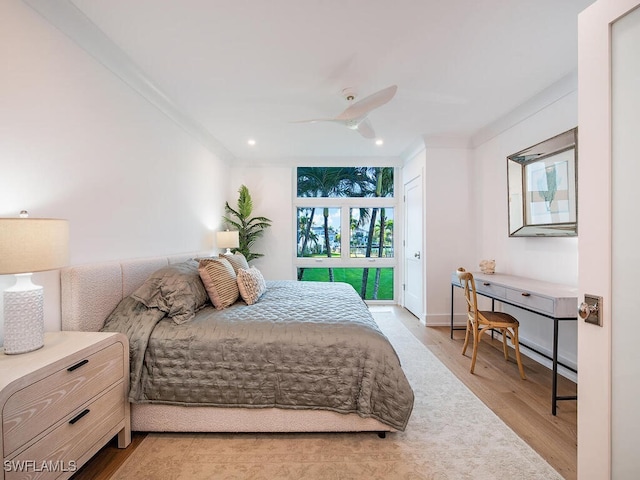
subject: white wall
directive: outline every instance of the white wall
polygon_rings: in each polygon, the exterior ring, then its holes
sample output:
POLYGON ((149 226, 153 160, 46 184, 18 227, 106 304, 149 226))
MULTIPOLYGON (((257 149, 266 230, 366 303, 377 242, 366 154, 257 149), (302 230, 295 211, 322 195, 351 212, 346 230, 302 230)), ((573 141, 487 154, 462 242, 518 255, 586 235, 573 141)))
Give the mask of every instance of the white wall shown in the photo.
MULTIPOLYGON (((3 63, 0 84, 0 216, 15 216, 22 209, 30 210, 31 216, 70 219, 70 260, 72 264, 123 258, 213 249, 214 232, 221 228, 224 202, 228 196, 228 167, 182 129, 19 0, 3 0, 0 4, 0 57, 3 63)), ((45 286, 45 329, 54 331, 60 328, 58 271, 34 274, 34 281, 45 286)), ((0 276, 0 291, 13 283, 13 276, 0 276)))
MULTIPOLYGON (((450 324, 451 302, 451 275, 459 266, 473 271, 479 260, 476 253, 473 240, 473 233, 476 229, 475 220, 471 214, 473 203, 473 184, 470 180, 471 166, 471 150, 464 148, 436 148, 427 146, 426 151, 425 186, 426 209, 425 214, 425 249, 427 257, 427 325, 446 325, 450 324)), ((454 297, 458 304, 462 305, 462 297, 459 295, 454 297)))
MULTIPOLYGON (((506 160, 507 156, 577 126, 577 88, 529 116, 475 148, 473 155, 473 171, 472 184, 475 191, 474 201, 477 225, 477 258, 496 259, 496 272, 523 276, 551 282, 577 286, 578 270, 578 238, 508 238, 507 185, 506 160)), ((536 346, 546 353, 552 352, 552 321, 518 310, 510 311, 521 321, 520 334, 523 341, 536 346)), ((577 361, 577 333, 576 322, 561 322, 559 337, 559 358, 575 368, 577 361)))
MULTIPOLYGON (((407 160, 403 169, 403 184, 420 175, 423 179, 424 213, 424 230, 423 245, 425 273, 424 277, 426 297, 426 322, 427 326, 442 325, 449 325, 451 308, 451 273, 461 266, 472 271, 477 263, 473 233, 475 229, 472 207, 473 203, 473 187, 470 176, 472 166, 470 149, 459 147, 434 147, 427 144, 426 148, 417 153, 407 160)), ((462 296, 456 296, 456 312, 462 312, 462 296)))
POLYGON ((294 257, 295 253, 295 226, 292 202, 294 168, 287 166, 280 167, 235 167, 231 169, 230 175, 228 200, 231 206, 236 205, 238 188, 243 184, 247 186, 252 197, 253 205, 253 211, 252 216, 263 216, 272 220, 272 226, 265 231, 264 236, 256 242, 253 250, 265 256, 250 262, 261 271, 267 280, 276 280, 295 279, 294 257))

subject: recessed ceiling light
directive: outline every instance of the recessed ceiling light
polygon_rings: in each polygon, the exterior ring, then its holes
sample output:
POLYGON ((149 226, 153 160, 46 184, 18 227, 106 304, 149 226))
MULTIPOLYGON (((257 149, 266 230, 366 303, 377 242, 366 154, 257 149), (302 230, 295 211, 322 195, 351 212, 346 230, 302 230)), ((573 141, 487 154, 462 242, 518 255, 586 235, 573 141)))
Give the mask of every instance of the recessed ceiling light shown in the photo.
POLYGON ((253 146, 256 144, 256 140, 252 138, 247 141, 248 145, 253 146))
POLYGON ((375 144, 379 146, 383 145, 384 143, 385 142, 381 139, 376 139, 375 144))

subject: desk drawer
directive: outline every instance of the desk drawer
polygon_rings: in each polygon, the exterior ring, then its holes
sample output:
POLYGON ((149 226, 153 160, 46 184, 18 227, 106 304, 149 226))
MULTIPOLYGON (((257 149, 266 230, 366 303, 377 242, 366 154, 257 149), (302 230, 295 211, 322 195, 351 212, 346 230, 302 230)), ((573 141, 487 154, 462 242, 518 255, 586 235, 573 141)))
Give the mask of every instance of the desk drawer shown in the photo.
POLYGON ((106 433, 110 431, 123 421, 125 413, 125 401, 124 382, 121 382, 88 404, 83 405, 73 411, 62 420, 55 429, 15 457, 4 461, 5 466, 10 465, 14 466, 5 476, 6 480, 29 478, 33 480, 38 479, 51 479, 59 477, 63 472, 73 472, 78 465, 80 460, 106 433), (19 471, 21 467, 30 471, 26 474, 19 471))
POLYGON ((27 442, 95 396, 124 377, 124 361, 122 344, 116 343, 85 357, 78 356, 65 367, 38 381, 16 392, 7 400, 2 413, 4 444, 4 457, 9 455, 27 442))
POLYGON ((493 285, 490 281, 482 280, 476 280, 476 290, 478 294, 486 294, 497 299, 502 299, 506 298, 505 287, 498 285, 493 285))
POLYGON ((554 313, 554 301, 550 298, 534 294, 526 291, 507 288, 506 291, 506 299, 510 302, 517 305, 521 305, 526 308, 543 313, 552 314, 554 313))

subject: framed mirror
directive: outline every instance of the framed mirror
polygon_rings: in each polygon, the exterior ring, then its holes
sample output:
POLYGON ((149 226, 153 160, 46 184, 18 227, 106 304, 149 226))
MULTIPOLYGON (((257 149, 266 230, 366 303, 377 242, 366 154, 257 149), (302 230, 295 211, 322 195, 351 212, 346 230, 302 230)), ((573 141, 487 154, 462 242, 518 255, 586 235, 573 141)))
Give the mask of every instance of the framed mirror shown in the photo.
POLYGON ((577 236, 577 127, 507 157, 508 191, 509 237, 568 236, 577 236))

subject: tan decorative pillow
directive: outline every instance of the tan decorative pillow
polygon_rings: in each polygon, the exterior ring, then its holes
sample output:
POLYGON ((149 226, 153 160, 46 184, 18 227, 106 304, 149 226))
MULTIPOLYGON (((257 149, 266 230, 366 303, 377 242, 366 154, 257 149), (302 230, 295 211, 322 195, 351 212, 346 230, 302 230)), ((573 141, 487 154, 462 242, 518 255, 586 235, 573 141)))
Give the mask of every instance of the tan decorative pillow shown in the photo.
POLYGON ((148 277, 145 281, 131 296, 149 308, 156 308, 165 313, 178 324, 183 323, 193 318, 195 312, 204 306, 208 299, 207 293, 199 276, 198 267, 198 262, 190 260, 185 262, 169 265, 158 270, 148 277))
POLYGON ((207 293, 211 301, 216 309, 223 309, 231 305, 236 302, 239 296, 239 291, 235 272, 230 262, 222 258, 207 258, 200 260, 198 270, 207 293))
POLYGON ((245 256, 241 252, 237 252, 231 255, 219 254, 219 257, 228 260, 232 266, 237 276, 239 269, 249 269, 249 266, 245 256))
POLYGON ((254 267, 247 269, 239 269, 237 276, 237 282, 240 295, 245 302, 249 305, 255 304, 258 300, 266 291, 266 283, 264 278, 260 271, 254 267))

